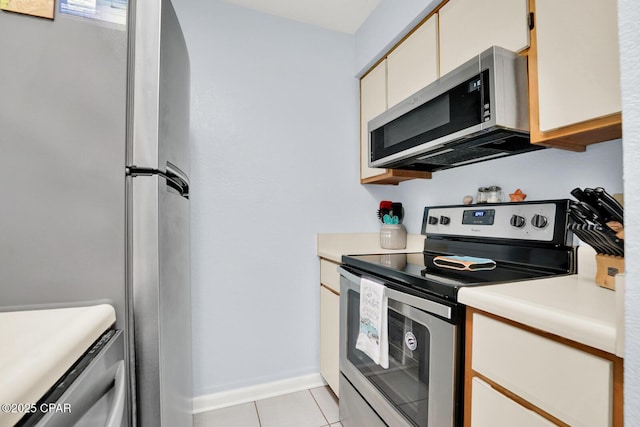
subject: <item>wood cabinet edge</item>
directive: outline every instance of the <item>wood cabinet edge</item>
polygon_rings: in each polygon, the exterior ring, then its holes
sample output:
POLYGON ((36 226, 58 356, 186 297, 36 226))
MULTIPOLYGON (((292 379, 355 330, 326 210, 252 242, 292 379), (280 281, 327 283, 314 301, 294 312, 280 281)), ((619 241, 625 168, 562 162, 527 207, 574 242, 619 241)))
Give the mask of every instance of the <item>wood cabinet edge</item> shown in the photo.
POLYGON ((340 293, 328 285, 325 284, 321 282, 320 285, 320 287, 325 289, 332 293, 333 294, 337 296, 340 296, 340 293))
POLYGON ((365 178, 361 178, 361 184, 369 184, 392 185, 397 185, 401 182, 414 179, 432 179, 432 172, 420 172, 404 170, 388 169, 385 173, 365 178))

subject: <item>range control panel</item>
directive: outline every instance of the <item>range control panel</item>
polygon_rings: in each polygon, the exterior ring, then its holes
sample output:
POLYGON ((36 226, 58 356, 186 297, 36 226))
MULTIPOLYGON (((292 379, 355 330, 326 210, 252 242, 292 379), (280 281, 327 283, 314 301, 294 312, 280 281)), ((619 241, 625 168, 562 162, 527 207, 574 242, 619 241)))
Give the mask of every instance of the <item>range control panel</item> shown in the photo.
POLYGON ((426 208, 423 229, 427 235, 432 234, 449 236, 495 238, 542 241, 540 242, 551 242, 554 238, 556 223, 556 215, 562 215, 556 203, 550 202, 527 202, 529 203, 507 204, 468 205, 426 208))

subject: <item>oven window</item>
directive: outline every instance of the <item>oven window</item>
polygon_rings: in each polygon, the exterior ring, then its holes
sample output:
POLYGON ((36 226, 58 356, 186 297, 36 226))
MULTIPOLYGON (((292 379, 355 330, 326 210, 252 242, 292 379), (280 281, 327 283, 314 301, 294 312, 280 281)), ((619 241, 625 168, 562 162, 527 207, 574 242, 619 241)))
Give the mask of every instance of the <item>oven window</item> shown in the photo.
POLYGON ((398 410, 416 426, 426 426, 428 421, 428 397, 430 338, 429 330, 423 325, 397 312, 390 308, 388 312, 389 356, 389 369, 384 369, 376 364, 365 354, 355 348, 359 327, 359 293, 350 290, 348 296, 347 358, 386 398, 398 410))

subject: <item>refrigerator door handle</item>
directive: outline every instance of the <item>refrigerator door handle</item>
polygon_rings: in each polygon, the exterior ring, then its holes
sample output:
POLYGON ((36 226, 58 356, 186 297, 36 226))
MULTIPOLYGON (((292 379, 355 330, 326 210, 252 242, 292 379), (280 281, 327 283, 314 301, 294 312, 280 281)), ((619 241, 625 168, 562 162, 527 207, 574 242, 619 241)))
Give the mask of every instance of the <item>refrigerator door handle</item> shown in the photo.
POLYGON ((187 175, 175 165, 167 161, 166 164, 166 172, 167 178, 178 184, 182 190, 180 192, 185 198, 189 199, 189 181, 187 175))
POLYGON ((126 174, 133 177, 138 176, 148 176, 157 175, 163 177, 166 181, 168 186, 175 190, 184 198, 189 199, 189 182, 184 173, 178 168, 169 162, 167 161, 166 172, 151 168, 132 166, 126 168, 126 174))

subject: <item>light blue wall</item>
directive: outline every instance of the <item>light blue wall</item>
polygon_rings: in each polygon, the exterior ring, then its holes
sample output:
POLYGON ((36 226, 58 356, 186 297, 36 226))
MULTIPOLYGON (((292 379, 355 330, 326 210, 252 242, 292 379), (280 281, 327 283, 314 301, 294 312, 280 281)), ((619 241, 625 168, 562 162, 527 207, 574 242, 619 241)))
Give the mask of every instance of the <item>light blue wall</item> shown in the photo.
POLYGON ((359 186, 358 144, 358 82, 353 77, 353 37, 258 13, 219 1, 203 0, 174 0, 190 52, 192 75, 192 255, 194 390, 196 396, 318 372, 319 300, 319 265, 316 256, 316 233, 323 231, 346 231, 376 229, 375 198, 359 186))
POLYGON ((388 199, 405 202, 408 231, 418 233, 423 206, 431 204, 458 203, 465 194, 473 194, 479 185, 500 185, 506 190, 522 189, 532 199, 568 196, 574 186, 603 186, 616 193, 622 190, 621 170, 622 156, 620 141, 593 146, 583 154, 547 150, 436 173, 434 179, 409 182, 396 186, 359 185, 358 81, 353 77, 361 66, 382 53, 389 42, 430 8, 430 1, 385 1, 355 36, 349 36, 243 9, 217 0, 173 0, 190 50, 192 77, 192 265, 194 360, 194 394, 198 396, 318 372, 319 265, 316 256, 316 232, 377 232, 375 213, 379 200, 388 199))
POLYGON ((578 153, 555 149, 548 149, 481 163, 434 173, 432 180, 411 180, 399 186, 394 198, 404 203, 407 213, 405 221, 408 232, 419 234, 424 206, 451 204, 460 204, 465 195, 475 196, 478 187, 496 185, 502 187, 506 202, 509 194, 520 188, 527 196, 527 200, 540 200, 558 198, 572 198, 570 191, 577 187, 603 187, 614 193, 623 192, 622 177, 622 143, 620 139, 588 147, 586 152, 578 153))

